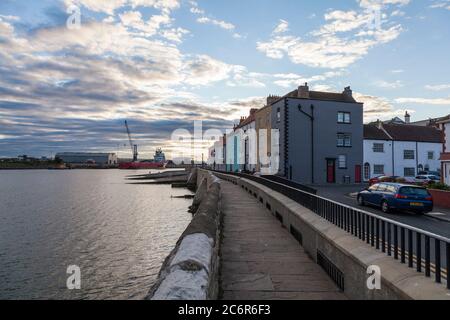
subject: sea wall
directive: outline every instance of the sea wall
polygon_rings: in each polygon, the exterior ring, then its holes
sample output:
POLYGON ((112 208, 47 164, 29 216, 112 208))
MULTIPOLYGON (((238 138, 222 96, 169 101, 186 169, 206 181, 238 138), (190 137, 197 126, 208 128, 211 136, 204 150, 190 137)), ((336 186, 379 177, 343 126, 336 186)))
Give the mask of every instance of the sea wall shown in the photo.
POLYGON ((197 171, 191 175, 191 179, 196 179, 196 185, 205 187, 199 188, 196 195, 197 207, 193 219, 178 241, 176 246, 166 259, 160 271, 157 282, 150 291, 146 299, 151 300, 216 300, 219 293, 219 251, 221 230, 220 193, 220 180, 207 171, 193 169, 197 171))

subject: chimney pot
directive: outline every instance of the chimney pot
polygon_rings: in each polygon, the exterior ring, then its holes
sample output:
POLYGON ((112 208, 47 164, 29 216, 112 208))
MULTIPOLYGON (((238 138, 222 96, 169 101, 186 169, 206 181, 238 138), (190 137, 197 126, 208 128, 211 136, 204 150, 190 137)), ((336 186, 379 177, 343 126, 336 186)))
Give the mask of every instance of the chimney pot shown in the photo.
POLYGON ((306 82, 303 86, 299 86, 298 89, 298 98, 306 98, 308 99, 310 97, 309 92, 308 82, 307 84, 306 82))
POLYGON ((353 97, 351 87, 349 86, 347 87, 345 87, 343 93, 345 95, 349 97, 353 97))
POLYGON ((411 117, 408 112, 409 111, 406 111, 405 116, 405 122, 406 124, 410 124, 411 117))

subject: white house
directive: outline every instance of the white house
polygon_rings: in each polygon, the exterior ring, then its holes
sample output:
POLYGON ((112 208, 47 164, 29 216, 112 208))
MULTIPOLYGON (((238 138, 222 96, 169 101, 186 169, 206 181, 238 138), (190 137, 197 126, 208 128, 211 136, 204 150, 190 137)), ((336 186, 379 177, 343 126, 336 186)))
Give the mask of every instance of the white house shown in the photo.
POLYGON ((256 127, 255 114, 258 109, 251 109, 249 117, 242 117, 238 126, 235 127, 233 131, 226 136, 226 156, 227 170, 235 172, 242 171, 249 171, 251 172, 256 170, 257 160, 257 150, 256 127))
POLYGON ((434 127, 419 126, 404 124, 386 124, 379 121, 377 123, 364 126, 364 162, 363 175, 365 182, 371 178, 382 175, 391 175, 405 177, 414 177, 421 171, 441 171, 440 156, 443 149, 442 136, 441 131, 434 127))
POLYGON ((437 122, 438 126, 442 130, 443 134, 443 140, 444 144, 443 151, 440 158, 441 162, 441 169, 442 171, 441 176, 442 180, 445 184, 450 185, 450 115, 443 118, 437 122))

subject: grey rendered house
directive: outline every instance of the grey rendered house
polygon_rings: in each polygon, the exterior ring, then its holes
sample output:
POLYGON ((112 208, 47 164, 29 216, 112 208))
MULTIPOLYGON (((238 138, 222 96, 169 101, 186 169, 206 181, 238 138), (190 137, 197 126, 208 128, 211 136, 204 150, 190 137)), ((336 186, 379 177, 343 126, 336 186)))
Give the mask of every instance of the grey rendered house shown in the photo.
POLYGON ((306 184, 337 184, 360 183, 362 179, 363 151, 363 104, 356 102, 349 86, 341 93, 310 91, 308 85, 306 84, 284 96, 272 100, 272 129, 279 129, 280 139, 280 156, 279 175, 296 182, 306 184))

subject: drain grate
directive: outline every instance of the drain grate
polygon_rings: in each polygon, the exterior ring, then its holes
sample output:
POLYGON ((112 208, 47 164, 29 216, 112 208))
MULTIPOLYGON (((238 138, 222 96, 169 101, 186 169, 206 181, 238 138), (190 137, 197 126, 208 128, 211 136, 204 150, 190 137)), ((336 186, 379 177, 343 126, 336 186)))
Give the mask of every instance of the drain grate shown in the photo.
POLYGON ((279 220, 283 225, 283 216, 277 211, 276 210, 275 215, 277 220, 279 220))
POLYGON ((290 232, 293 236, 300 244, 301 245, 303 245, 303 237, 300 231, 299 232, 296 228, 291 225, 290 228, 290 232))
POLYGON ((317 253, 317 261, 318 265, 320 265, 330 277, 333 280, 340 290, 344 291, 345 288, 344 283, 344 276, 343 272, 338 269, 323 253, 318 250, 317 253))

